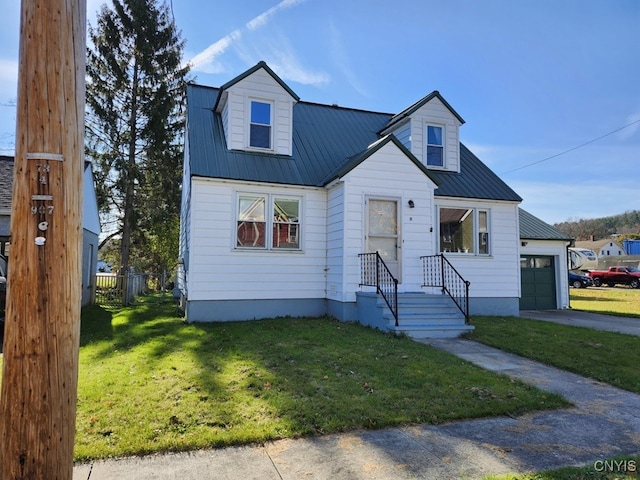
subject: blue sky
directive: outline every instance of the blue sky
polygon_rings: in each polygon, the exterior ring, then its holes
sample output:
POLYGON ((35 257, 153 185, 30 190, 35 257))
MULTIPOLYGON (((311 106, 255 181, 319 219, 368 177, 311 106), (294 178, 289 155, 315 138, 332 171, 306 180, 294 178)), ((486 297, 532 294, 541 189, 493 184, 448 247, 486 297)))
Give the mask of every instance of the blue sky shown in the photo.
MULTIPOLYGON (((176 22, 186 42, 185 57, 193 63, 193 75, 198 83, 218 87, 263 59, 303 100, 392 113, 398 112, 436 89, 467 122, 461 127, 461 141, 525 199, 521 206, 549 223, 614 215, 640 207, 640 0, 397 0, 393 2, 374 0, 174 0, 172 6, 176 22)), ((19 1, 0 0, 3 15, 0 21, 0 154, 13 154, 19 27, 19 1)), ((92 24, 101 1, 88 0, 87 13, 92 24)))

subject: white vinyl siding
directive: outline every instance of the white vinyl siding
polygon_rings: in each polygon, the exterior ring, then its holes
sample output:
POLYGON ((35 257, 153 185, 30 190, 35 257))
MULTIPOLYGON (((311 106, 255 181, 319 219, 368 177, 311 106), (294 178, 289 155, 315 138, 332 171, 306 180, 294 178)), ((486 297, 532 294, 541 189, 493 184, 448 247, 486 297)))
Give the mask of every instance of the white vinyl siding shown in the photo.
POLYGON ((226 92, 227 96, 221 111, 228 149, 244 150, 251 149, 249 140, 251 100, 272 103, 271 119, 272 126, 270 150, 277 154, 292 155, 292 129, 294 100, 284 88, 278 83, 265 71, 260 69, 232 86, 226 92))
POLYGON ((182 260, 177 269, 177 285, 185 295, 187 294, 186 275, 186 270, 188 267, 189 250, 191 226, 191 187, 190 164, 188 160, 190 149, 189 149, 188 134, 185 138, 184 154, 185 160, 183 164, 182 191, 180 221, 179 246, 178 255, 182 260))
POLYGON ((519 224, 518 205, 514 202, 496 202, 467 199, 456 199, 440 197, 436 197, 437 208, 445 207, 462 209, 471 208, 490 212, 489 218, 491 235, 490 255, 474 255, 453 253, 449 252, 444 254, 464 278, 470 281, 470 297, 492 297, 517 298, 520 294, 519 244, 519 224))
POLYGON ((326 192, 320 189, 306 188, 286 188, 274 186, 255 185, 249 186, 238 183, 194 178, 192 182, 191 255, 194 260, 188 273, 189 300, 233 300, 325 298, 326 218, 326 192), (301 251, 252 249, 235 249, 236 202, 239 193, 248 191, 280 198, 301 197, 301 222, 304 226, 301 232, 301 251))
POLYGON ((431 230, 434 225, 433 202, 434 183, 394 145, 389 143, 344 177, 345 225, 344 255, 345 259, 344 293, 346 301, 355 301, 355 291, 360 290, 360 268, 358 254, 365 253, 366 198, 399 199, 401 243, 399 251, 401 267, 401 281, 398 291, 420 291, 422 280, 422 270, 419 258, 423 255, 433 254, 435 229, 431 230), (409 200, 413 200, 414 208, 408 206, 409 200))
POLYGON ((344 265, 345 238, 344 233, 345 224, 344 195, 345 190, 344 183, 340 182, 328 190, 327 212, 327 298, 333 300, 342 301, 344 298, 344 280, 345 276, 344 265))
POLYGON ((411 136, 411 122, 407 121, 394 130, 393 133, 400 142, 411 152, 412 147, 411 136))
POLYGON ((459 173, 460 169, 459 129, 461 124, 457 117, 437 98, 433 98, 410 116, 410 121, 398 125, 387 132, 394 134, 411 152, 418 160, 427 166, 427 125, 443 127, 443 146, 444 152, 443 167, 429 167, 436 169, 442 169, 459 173))

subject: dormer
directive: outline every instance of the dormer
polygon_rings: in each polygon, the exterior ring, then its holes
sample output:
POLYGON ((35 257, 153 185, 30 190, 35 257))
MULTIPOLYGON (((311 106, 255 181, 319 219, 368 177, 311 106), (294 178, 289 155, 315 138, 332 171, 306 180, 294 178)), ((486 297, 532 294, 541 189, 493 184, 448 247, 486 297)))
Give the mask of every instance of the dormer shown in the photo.
POLYGON ((460 173, 460 151, 459 128, 465 122, 444 99, 438 91, 434 91, 397 115, 393 116, 386 127, 379 134, 384 135, 393 133, 412 154, 429 169, 456 172, 460 173))
POLYGON ((271 154, 292 155, 293 107, 300 99, 264 62, 260 63, 221 87, 214 110, 221 115, 228 150, 240 150, 271 154))

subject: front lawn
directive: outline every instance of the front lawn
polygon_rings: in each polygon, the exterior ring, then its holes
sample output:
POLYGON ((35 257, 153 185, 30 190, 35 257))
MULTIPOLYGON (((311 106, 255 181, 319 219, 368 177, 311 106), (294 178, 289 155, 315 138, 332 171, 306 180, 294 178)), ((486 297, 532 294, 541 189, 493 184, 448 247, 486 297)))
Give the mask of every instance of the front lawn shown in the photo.
POLYGON ((477 328, 467 337, 473 340, 562 369, 602 381, 614 386, 636 393, 640 393, 640 337, 620 334, 515 317, 472 317, 471 323, 477 328))
POLYGON ((328 318, 271 320, 190 325, 174 315, 172 303, 153 303, 153 297, 134 307, 119 309, 92 307, 83 309, 75 460, 222 446, 357 429, 426 422, 438 423, 456 419, 520 413, 532 410, 567 406, 563 399, 511 379, 488 372, 458 358, 406 338, 398 338, 355 324, 344 324, 328 318))
POLYGON ((591 287, 584 289, 570 289, 570 304, 572 309, 597 313, 636 317, 640 318, 640 289, 633 289, 629 287, 619 286, 615 287, 591 287))

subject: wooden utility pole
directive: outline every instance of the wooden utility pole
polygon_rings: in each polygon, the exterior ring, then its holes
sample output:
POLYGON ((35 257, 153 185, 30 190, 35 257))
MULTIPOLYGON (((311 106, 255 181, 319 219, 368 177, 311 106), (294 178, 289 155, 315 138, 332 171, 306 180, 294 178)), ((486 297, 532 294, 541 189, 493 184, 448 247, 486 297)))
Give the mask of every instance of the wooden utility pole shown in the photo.
POLYGON ((21 0, 21 12, 16 146, 11 224, 11 246, 9 254, 8 296, 3 354, 3 373, 0 400, 0 480, 40 480, 72 480, 77 382, 81 295, 82 220, 82 190, 84 123, 86 34, 86 0, 21 0))

